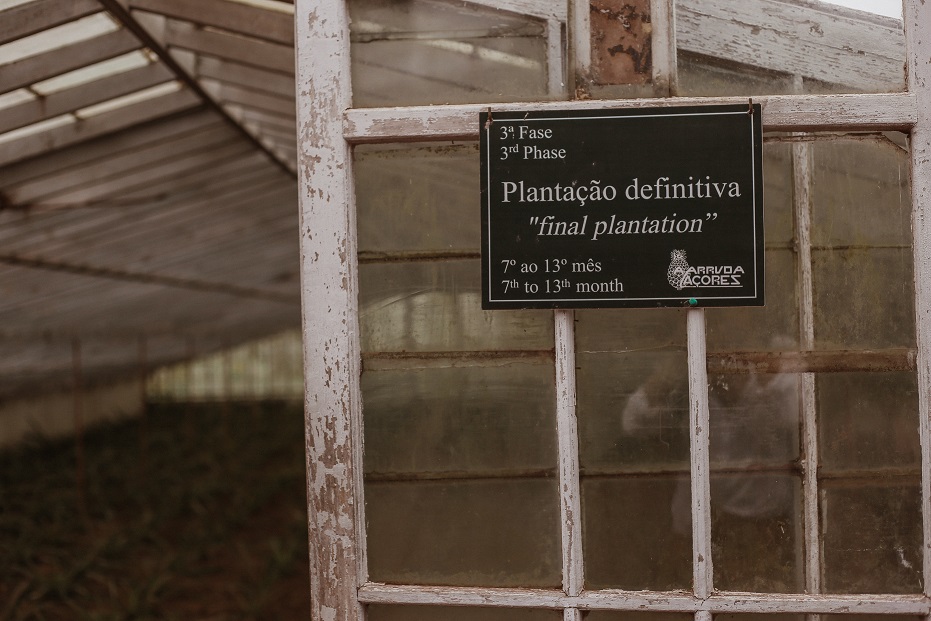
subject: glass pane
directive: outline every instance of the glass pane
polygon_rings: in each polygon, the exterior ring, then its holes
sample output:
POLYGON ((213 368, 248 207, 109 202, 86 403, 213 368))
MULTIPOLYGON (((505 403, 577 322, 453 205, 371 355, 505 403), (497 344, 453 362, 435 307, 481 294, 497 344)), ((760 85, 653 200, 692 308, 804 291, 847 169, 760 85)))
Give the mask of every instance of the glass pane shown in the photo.
POLYGON ((706 308, 707 347, 709 352, 755 351, 777 351, 796 350, 798 346, 798 306, 795 254, 792 250, 770 248, 765 251, 765 307, 706 308))
POLYGON ((853 136, 826 141, 820 140, 812 144, 814 164, 813 188, 812 243, 816 246, 911 246, 910 158, 907 149, 907 138, 901 133, 889 132, 881 135, 853 136))
POLYGON ((690 484, 687 473, 662 476, 588 477, 582 478, 583 538, 586 589, 609 588, 667 590, 690 588, 692 580, 691 554, 692 550, 691 533, 690 484))
POLYGON ((711 423, 710 440, 710 456, 712 468, 723 469, 774 467, 790 467, 799 457, 799 390, 800 376, 795 374, 729 374, 709 376, 709 402, 711 423))
POLYGON ((896 92, 905 90, 904 60, 905 50, 902 20, 816 1, 803 4, 788 4, 772 0, 735 0, 715 2, 704 0, 676 0, 676 35, 679 54, 680 95, 762 95, 804 93, 896 92))
POLYGON ((556 442, 554 368, 549 364, 514 364, 502 367, 450 368, 364 372, 362 378, 365 421, 365 475, 382 477, 407 473, 467 473, 484 476, 517 472, 556 476, 556 442))
POLYGON ((684 351, 661 351, 626 354, 610 353, 577 353, 577 409, 580 439, 580 459, 583 476, 600 474, 639 473, 668 469, 688 470, 689 460, 687 360, 684 351))
POLYGON ((561 581, 560 556, 559 502, 556 474, 555 389, 552 381, 554 370, 551 362, 490 367, 411 369, 365 372, 362 377, 365 424, 365 488, 370 574, 375 581, 407 583, 506 586, 559 586, 561 581))
POLYGON ((712 506, 712 545, 715 587, 726 591, 781 592, 800 592, 804 590, 801 553, 803 537, 801 518, 801 485, 799 476, 792 474, 774 474, 738 473, 734 474, 713 474, 711 484, 712 506))
POLYGON ((684 349, 686 343, 685 310, 664 308, 660 309, 585 310, 576 310, 576 344, 578 351, 591 353, 600 352, 638 352, 648 350, 658 351, 684 349))
POLYGON ((364 145, 354 149, 360 253, 367 253, 467 251, 478 254, 480 245, 479 202, 479 155, 477 143, 466 144, 416 147, 364 145))
POLYGON ((798 341, 798 311, 795 257, 793 250, 793 195, 792 146, 781 142, 766 142, 764 146, 764 191, 765 195, 764 224, 766 241, 765 264, 765 306, 752 308, 710 308, 706 310, 707 348, 712 352, 745 351, 764 351, 796 349, 798 341))
POLYGON ((820 453, 822 470, 831 473, 872 470, 875 476, 892 473, 919 475, 920 460, 917 377, 914 372, 895 373, 840 373, 819 375, 816 384, 819 419, 820 453))
POLYGON ((691 516, 690 507, 687 370, 685 351, 685 313, 677 309, 613 311, 577 311, 577 384, 584 529, 583 536, 586 588, 665 589, 688 588, 691 584, 691 516))
POLYGON ((851 373, 819 374, 816 379, 821 455, 822 512, 824 544, 825 589, 832 592, 879 593, 919 592, 921 587, 920 450, 918 444, 917 382, 914 372, 894 373, 851 373))
POLYGON ((914 295, 910 221, 911 217, 908 155, 900 145, 904 141, 900 135, 892 134, 887 137, 860 140, 846 139, 813 145, 814 162, 812 227, 815 328, 816 347, 820 349, 856 349, 914 347, 914 295))
MULTIPOLYGON (((680 45, 678 59, 678 91, 681 96, 708 96, 741 95, 745 96, 764 95, 793 94, 797 93, 794 79, 785 73, 770 71, 748 65, 737 67, 715 56, 704 56, 690 53, 680 45)), ((677 35, 684 29, 680 18, 677 35)), ((698 27, 693 24, 690 28, 698 27)), ((677 1, 677 10, 680 5, 677 1)))
POLYGON ((801 480, 797 465, 799 454, 799 376, 792 374, 732 374, 710 376, 709 397, 711 424, 710 434, 712 534, 713 560, 716 588, 735 591, 774 592, 800 592, 804 588, 801 558, 801 480))
POLYGON ((481 311, 480 270, 479 260, 450 261, 364 264, 360 266, 360 320, 363 351, 440 351, 549 349, 553 348, 553 326, 552 313, 548 311, 481 311))
POLYGON ((815 320, 815 346, 820 349, 876 349, 914 347, 915 340, 914 319, 913 255, 911 249, 866 248, 862 249, 813 251, 813 265, 815 320))
MULTIPOLYGON (((351 48, 354 107, 537 100, 548 97, 547 22, 541 19, 459 2, 440 2, 428 0, 352 0, 349 4, 351 20, 351 48)), ((552 61, 561 64, 561 58, 552 61)))
POLYGON ((377 582, 488 586, 559 587, 561 583, 561 564, 558 485, 555 477, 545 478, 429 481, 407 482, 370 482, 365 485, 368 554, 370 578, 377 582))
POLYGON ((765 205, 764 218, 765 242, 770 246, 788 248, 794 238, 793 173, 793 162, 792 145, 781 141, 785 137, 775 134, 768 134, 764 137, 763 152, 763 170, 765 205))
POLYGON ((918 483, 897 483, 878 478, 854 477, 822 482, 821 506, 824 560, 824 587, 827 592, 856 593, 919 593, 922 589, 922 571, 921 542, 922 538, 920 488, 918 483))
POLYGON ((369 605, 367 609, 367 621, 561 621, 563 617, 562 611, 546 610, 531 610, 507 608, 473 607, 369 605))

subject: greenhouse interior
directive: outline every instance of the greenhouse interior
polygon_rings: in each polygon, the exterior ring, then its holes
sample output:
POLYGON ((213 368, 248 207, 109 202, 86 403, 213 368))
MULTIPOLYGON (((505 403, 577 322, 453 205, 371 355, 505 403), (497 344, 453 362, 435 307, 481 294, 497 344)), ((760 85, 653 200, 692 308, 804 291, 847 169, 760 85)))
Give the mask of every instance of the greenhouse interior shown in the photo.
POLYGON ((560 621, 893 621, 931 616, 931 1, 902 0, 0 0, 0 621, 65 620, 560 621), (723 258, 746 249, 753 269, 753 298, 712 292, 738 273, 723 258), (748 140, 731 149, 727 131, 708 130, 719 114, 734 119, 748 140), (506 226, 521 231, 506 242, 530 258, 498 259, 506 226), (735 160, 753 186, 715 176, 735 160), (637 298, 640 279, 667 292, 637 298), (716 238, 730 217, 750 224, 716 238), (541 259, 554 249, 590 254, 541 259))

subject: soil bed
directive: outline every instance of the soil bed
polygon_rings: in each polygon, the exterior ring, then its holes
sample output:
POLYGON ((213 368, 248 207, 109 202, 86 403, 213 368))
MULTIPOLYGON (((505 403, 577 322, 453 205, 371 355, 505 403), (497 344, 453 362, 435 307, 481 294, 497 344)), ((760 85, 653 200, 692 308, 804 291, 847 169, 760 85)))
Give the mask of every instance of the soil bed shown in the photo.
POLYGON ((88 431, 84 439, 84 473, 77 466, 76 440, 37 441, 0 453, 0 621, 50 620, 89 621, 146 620, 304 620, 309 618, 309 599, 302 413, 299 406, 268 402, 239 404, 151 404, 145 417, 88 431))

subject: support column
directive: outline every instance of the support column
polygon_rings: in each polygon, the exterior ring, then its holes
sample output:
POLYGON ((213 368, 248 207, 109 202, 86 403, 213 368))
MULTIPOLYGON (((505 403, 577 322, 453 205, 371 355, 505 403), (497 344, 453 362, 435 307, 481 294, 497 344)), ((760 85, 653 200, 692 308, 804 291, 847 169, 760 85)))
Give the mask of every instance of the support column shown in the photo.
POLYGON ((361 429, 359 332, 357 322, 357 268, 351 151, 343 136, 343 113, 351 104, 348 10, 345 1, 297 0, 295 4, 297 129, 299 182, 302 312, 305 372, 305 417, 311 583, 311 618, 315 621, 358 621, 365 616, 357 600, 357 588, 366 578, 365 568, 361 469, 355 458, 361 456, 361 429))

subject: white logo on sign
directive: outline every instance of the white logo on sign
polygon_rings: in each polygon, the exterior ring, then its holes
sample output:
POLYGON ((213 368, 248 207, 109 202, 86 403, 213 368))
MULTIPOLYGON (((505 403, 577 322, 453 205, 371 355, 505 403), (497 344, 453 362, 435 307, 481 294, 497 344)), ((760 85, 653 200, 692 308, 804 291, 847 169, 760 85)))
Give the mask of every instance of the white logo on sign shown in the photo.
POLYGON ((667 271, 667 279, 670 285, 679 290, 684 289, 687 272, 690 268, 686 260, 686 254, 685 250, 673 250, 671 253, 671 261, 667 271))
POLYGON ((679 290, 689 287, 740 287, 745 271, 741 266, 724 265, 702 266, 691 266, 687 263, 685 250, 672 250, 671 255, 671 261, 667 271, 667 279, 670 285, 679 290))

